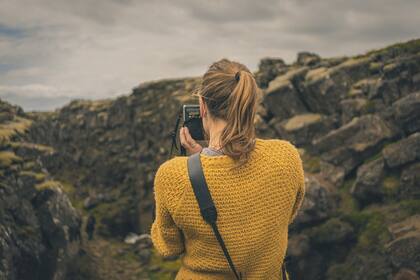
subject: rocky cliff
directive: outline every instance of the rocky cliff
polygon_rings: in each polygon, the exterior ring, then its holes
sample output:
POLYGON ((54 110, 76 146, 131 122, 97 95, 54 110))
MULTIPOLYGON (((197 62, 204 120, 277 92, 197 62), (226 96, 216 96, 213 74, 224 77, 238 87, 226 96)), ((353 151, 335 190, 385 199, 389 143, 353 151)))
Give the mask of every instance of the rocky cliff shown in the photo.
POLYGON ((64 279, 69 271, 68 267, 72 260, 77 254, 79 249, 80 217, 63 191, 63 187, 43 166, 42 159, 55 151, 50 147, 25 141, 24 136, 32 122, 19 106, 18 108, 0 100, 0 242, 0 279, 64 279))
MULTIPOLYGON (((288 254, 291 258, 288 267, 293 279, 418 279, 420 270, 420 40, 414 40, 353 57, 322 58, 315 54, 306 52, 299 53, 295 63, 287 64, 279 58, 263 58, 255 75, 263 94, 256 121, 258 136, 262 138, 280 138, 289 140, 299 148, 304 164, 306 183, 306 196, 301 210, 290 230, 288 254)), ((129 232, 148 233, 151 224, 153 196, 152 190, 154 174, 160 164, 168 159, 172 132, 182 104, 197 102, 188 95, 200 82, 200 77, 154 81, 141 84, 130 94, 107 100, 75 100, 58 110, 48 113, 34 113, 28 115, 32 123, 25 134, 25 141, 50 146, 55 152, 39 159, 43 166, 55 179, 72 186, 71 196, 75 206, 98 218, 98 233, 106 240, 122 240, 129 232)), ((157 277, 161 271, 175 273, 177 268, 156 261, 143 247, 134 254, 137 261, 140 257, 150 269, 149 277, 157 277)))

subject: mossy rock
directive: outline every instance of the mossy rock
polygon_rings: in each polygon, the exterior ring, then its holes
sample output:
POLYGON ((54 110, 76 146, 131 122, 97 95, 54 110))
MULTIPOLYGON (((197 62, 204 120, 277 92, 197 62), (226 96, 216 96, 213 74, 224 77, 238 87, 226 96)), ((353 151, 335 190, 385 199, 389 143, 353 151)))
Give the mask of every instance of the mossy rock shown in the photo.
POLYGON ((320 244, 333 243, 339 243, 348 240, 353 237, 354 230, 351 224, 340 219, 335 217, 328 220, 321 225, 311 229, 311 239, 315 242, 320 244))
POLYGON ((363 164, 365 164, 375 160, 381 157, 382 156, 382 152, 380 152, 382 151, 378 152, 375 154, 367 158, 363 161, 363 164))
POLYGON ((22 171, 18 174, 20 174, 20 176, 26 176, 34 178, 37 183, 39 183, 45 180, 46 176, 46 174, 42 173, 38 173, 30 171, 22 171))
POLYGON ((375 102, 371 100, 369 100, 363 105, 362 110, 362 112, 365 114, 373 113, 377 110, 375 109, 376 107, 375 102))
POLYGON ((61 189, 61 183, 58 181, 52 180, 48 180, 41 183, 35 185, 35 189, 38 191, 41 191, 47 189, 61 189))
POLYGON ((408 199, 410 200, 406 200, 399 202, 399 204, 400 208, 407 213, 408 216, 414 215, 420 213, 420 199, 408 199))
POLYGON ((0 124, 0 140, 4 140, 9 141, 14 135, 19 134, 23 134, 32 123, 32 121, 21 117, 15 116, 14 120, 6 123, 0 124))
POLYGON ((393 199, 397 195, 399 191, 400 183, 399 176, 393 174, 387 176, 383 179, 382 186, 383 191, 386 197, 389 198, 393 199))
POLYGON ((304 155, 303 162, 304 170, 312 173, 316 173, 320 172, 320 158, 315 156, 308 156, 304 155))
POLYGON ((116 201, 107 203, 107 202, 101 203, 95 207, 92 211, 96 218, 99 223, 97 223, 97 232, 101 235, 105 237, 114 237, 119 236, 123 237, 129 232, 135 232, 135 224, 134 218, 139 216, 137 215, 139 214, 132 212, 136 210, 134 203, 132 200, 134 197, 128 195, 124 195, 119 197, 116 201))
POLYGON ((390 233, 389 233, 384 215, 379 212, 371 211, 356 211, 352 213, 344 216, 343 219, 347 221, 352 224, 358 233, 357 242, 356 248, 363 250, 367 250, 376 249, 383 250, 385 244, 390 241, 391 237, 390 233))
POLYGON ((353 178, 345 180, 343 184, 340 187, 338 191, 340 199, 340 201, 339 206, 337 210, 337 213, 342 215, 347 213, 351 213, 360 209, 360 206, 357 200, 351 195, 350 190, 356 179, 354 176, 353 178))
POLYGON ((11 165, 15 163, 19 163, 23 161, 22 159, 13 152, 9 151, 0 151, 0 168, 7 168, 11 166, 11 165))

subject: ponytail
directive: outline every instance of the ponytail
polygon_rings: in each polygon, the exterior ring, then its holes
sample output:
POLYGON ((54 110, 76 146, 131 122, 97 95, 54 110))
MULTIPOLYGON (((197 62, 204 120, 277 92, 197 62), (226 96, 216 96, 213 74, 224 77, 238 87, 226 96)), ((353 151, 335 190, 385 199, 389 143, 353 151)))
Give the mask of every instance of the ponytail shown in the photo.
POLYGON ((226 59, 222 59, 212 65, 203 77, 203 86, 201 94, 205 99, 205 101, 212 116, 224 119, 227 123, 220 136, 220 143, 225 154, 233 158, 236 164, 233 168, 238 168, 245 164, 249 159, 251 153, 255 146, 255 128, 254 121, 256 113, 258 87, 253 75, 246 66, 237 62, 232 62, 226 59))

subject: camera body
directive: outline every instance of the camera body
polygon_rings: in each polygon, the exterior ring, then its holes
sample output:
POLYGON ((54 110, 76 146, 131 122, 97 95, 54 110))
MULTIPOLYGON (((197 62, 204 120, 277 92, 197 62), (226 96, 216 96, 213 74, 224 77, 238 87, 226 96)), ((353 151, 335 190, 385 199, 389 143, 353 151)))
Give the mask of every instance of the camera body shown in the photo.
POLYGON ((200 109, 199 105, 193 104, 185 104, 187 105, 183 105, 182 116, 183 114, 183 126, 189 127, 188 128, 189 132, 192 138, 199 141, 204 139, 204 131, 202 123, 202 119, 200 116, 200 109))

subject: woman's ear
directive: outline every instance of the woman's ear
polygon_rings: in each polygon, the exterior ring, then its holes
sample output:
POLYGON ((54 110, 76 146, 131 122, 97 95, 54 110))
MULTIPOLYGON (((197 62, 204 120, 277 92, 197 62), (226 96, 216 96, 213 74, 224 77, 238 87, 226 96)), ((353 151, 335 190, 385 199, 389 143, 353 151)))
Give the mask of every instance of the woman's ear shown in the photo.
POLYGON ((206 114, 206 110, 205 105, 203 101, 203 97, 200 96, 200 103, 199 101, 200 107, 200 117, 203 118, 204 118, 206 114))

